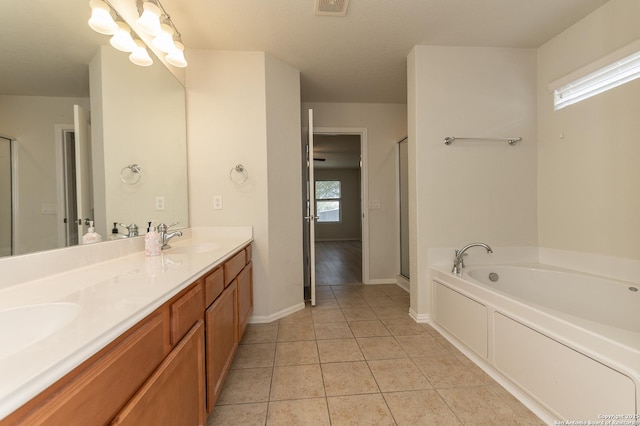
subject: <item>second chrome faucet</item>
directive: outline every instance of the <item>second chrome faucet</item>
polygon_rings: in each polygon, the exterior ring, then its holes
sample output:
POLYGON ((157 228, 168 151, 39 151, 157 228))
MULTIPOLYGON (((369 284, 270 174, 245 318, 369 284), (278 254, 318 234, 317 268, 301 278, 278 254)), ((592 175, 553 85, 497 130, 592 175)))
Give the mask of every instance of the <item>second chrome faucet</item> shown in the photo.
POLYGON ((455 250, 455 252, 452 271, 451 272, 456 275, 460 275, 465 266, 464 264, 463 257, 466 253, 465 252, 470 248, 478 246, 486 249, 487 253, 493 253, 491 247, 484 243, 472 243, 465 246, 459 250, 455 250))
POLYGON ((171 247, 168 243, 170 239, 177 236, 179 237, 183 235, 181 231, 167 232, 168 228, 176 225, 180 222, 176 222, 169 225, 162 223, 158 224, 158 230, 161 239, 162 245, 161 249, 163 250, 171 248, 171 247))

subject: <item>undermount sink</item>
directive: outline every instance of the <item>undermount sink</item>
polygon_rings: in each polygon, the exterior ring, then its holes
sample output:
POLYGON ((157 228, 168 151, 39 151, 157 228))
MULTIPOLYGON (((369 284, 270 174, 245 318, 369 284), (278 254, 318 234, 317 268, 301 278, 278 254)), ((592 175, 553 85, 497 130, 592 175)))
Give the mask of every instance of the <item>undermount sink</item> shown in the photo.
POLYGON ((174 246, 166 251, 167 254, 195 254, 207 252, 215 250, 219 248, 219 245, 215 243, 205 242, 201 242, 199 243, 187 244, 178 246, 174 246))
POLYGON ((55 333, 77 317, 79 309, 78 303, 47 303, 0 310, 0 354, 0 359, 3 359, 22 350, 27 347, 55 333))

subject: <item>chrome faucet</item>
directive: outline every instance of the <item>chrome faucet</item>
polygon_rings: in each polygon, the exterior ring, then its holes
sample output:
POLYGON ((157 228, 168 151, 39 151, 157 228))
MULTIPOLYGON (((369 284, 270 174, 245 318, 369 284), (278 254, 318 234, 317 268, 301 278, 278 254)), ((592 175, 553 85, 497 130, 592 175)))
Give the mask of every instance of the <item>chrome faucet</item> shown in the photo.
POLYGON ((487 244, 481 243, 472 243, 465 246, 459 250, 455 250, 455 255, 453 263, 453 267, 451 272, 456 275, 460 275, 465 266, 463 260, 463 256, 467 254, 465 253, 469 248, 477 246, 484 247, 488 253, 493 253, 493 250, 487 244))
POLYGON ((169 225, 163 224, 165 223, 160 223, 157 228, 162 242, 162 246, 161 249, 163 250, 171 248, 171 247, 168 243, 170 239, 177 236, 179 237, 183 235, 181 231, 166 232, 169 228, 176 225, 180 222, 176 222, 169 225))
POLYGON ((118 225, 127 229, 127 234, 126 236, 130 238, 139 236, 138 235, 138 226, 135 224, 126 225, 122 223, 119 223, 118 225))

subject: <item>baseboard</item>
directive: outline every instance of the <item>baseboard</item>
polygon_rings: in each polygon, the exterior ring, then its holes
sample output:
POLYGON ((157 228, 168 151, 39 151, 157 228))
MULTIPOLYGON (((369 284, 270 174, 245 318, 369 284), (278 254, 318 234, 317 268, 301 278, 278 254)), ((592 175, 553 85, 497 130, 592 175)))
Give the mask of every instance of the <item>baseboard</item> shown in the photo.
POLYGON ((270 323, 305 308, 305 301, 300 303, 284 309, 273 314, 267 316, 263 316, 253 315, 249 318, 249 323, 256 324, 270 323))
POLYGON ((360 238, 351 237, 341 238, 326 238, 328 239, 321 238, 317 238, 316 236, 315 241, 318 242, 341 242, 354 241, 361 242, 360 238))
POLYGON ((369 279, 365 284, 371 285, 372 284, 397 284, 397 279, 393 278, 389 278, 385 279, 369 279))
POLYGON ((401 275, 398 275, 396 281, 397 285, 404 289, 405 291, 410 292, 410 281, 405 277, 401 275))
POLYGON ((420 314, 416 313, 413 309, 409 309, 409 315, 418 323, 431 323, 431 315, 429 314, 420 314))

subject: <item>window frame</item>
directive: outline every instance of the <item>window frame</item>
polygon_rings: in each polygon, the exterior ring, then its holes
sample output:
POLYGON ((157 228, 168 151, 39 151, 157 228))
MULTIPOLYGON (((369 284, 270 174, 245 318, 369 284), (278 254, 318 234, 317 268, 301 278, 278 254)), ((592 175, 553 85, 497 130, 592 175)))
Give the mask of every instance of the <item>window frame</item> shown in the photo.
POLYGON ((322 224, 334 224, 342 222, 342 184, 341 180, 337 179, 316 179, 314 186, 316 216, 318 217, 317 223, 322 224), (338 202, 338 219, 330 221, 321 221, 320 219, 318 202, 338 202), (333 197, 329 197, 323 198, 318 196, 318 183, 322 182, 337 182, 339 195, 337 198, 333 197))

